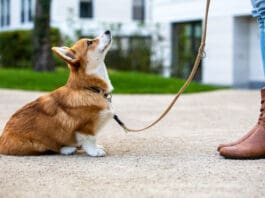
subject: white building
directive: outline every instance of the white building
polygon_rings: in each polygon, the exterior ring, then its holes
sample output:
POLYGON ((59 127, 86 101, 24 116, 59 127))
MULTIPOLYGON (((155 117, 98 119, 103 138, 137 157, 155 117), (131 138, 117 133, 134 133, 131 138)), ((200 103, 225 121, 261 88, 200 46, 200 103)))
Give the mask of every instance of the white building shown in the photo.
MULTIPOLYGON (((264 80, 259 43, 259 38, 258 25, 255 19, 251 18, 251 4, 250 0, 212 0, 210 9, 207 41, 206 50, 206 57, 203 61, 201 78, 203 83, 217 84, 240 87, 252 87, 261 86, 264 80)), ((174 58, 172 51, 174 43, 175 37, 178 36, 174 29, 183 28, 183 23, 187 30, 193 28, 194 34, 196 34, 196 22, 200 22, 203 18, 205 7, 205 0, 155 0, 153 7, 153 22, 162 24, 161 33, 164 39, 161 44, 165 52, 165 65, 169 67, 167 75, 171 69, 171 63, 174 58)))
MULTIPOLYGON (((201 29, 205 6, 205 0, 96 0, 52 0, 51 25, 57 27, 65 34, 74 37, 76 32, 86 35, 96 34, 110 28, 115 34, 128 35, 135 33, 152 36, 153 40, 155 55, 152 59, 162 59, 164 64, 164 69, 163 74, 167 76, 174 74, 186 76, 189 71, 193 57, 192 54, 196 53, 197 47, 201 34, 201 29), (145 25, 141 25, 144 20, 145 25)), ((251 17, 251 7, 250 0, 212 0, 210 10, 206 51, 206 56, 201 65, 201 70, 197 76, 203 83, 241 87, 255 87, 263 85, 264 79, 260 52, 259 47, 259 39, 258 26, 255 19, 251 17)), ((0 31, 19 29, 28 29, 33 27, 32 19, 34 4, 35 0, 0 0, 0 31)))
MULTIPOLYGON (((125 32, 127 34, 142 31, 143 34, 147 34, 146 28, 139 28, 143 20, 148 23, 150 22, 148 14, 149 12, 149 1, 139 0, 114 0, 116 1, 108 0, 52 0, 51 11, 51 25, 60 29, 63 34, 74 36, 76 31, 81 31, 83 35, 89 34, 89 35, 97 33, 105 29, 103 28, 120 28, 121 33, 125 32)), ((34 14, 35 0, 0 0, 0 13, 1 17, 0 24, 0 31, 20 29, 29 29, 33 27, 32 19, 34 14)))

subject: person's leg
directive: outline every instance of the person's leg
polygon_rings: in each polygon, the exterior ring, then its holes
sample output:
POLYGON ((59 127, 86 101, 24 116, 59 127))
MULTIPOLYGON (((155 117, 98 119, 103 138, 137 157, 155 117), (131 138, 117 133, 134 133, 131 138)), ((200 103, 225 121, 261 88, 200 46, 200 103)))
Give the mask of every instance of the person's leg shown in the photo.
MULTIPOLYGON (((256 18, 259 24, 260 40, 260 46, 262 57, 264 75, 265 77, 265 0, 252 0, 253 9, 252 12, 252 16, 256 18)), ((229 146, 232 146, 240 143, 246 139, 256 130, 257 126, 256 124, 251 130, 238 140, 233 142, 224 144, 220 144, 217 149, 219 152, 221 148, 229 146)))
POLYGON ((265 0, 261 0, 259 1, 255 1, 255 5, 257 10, 258 15, 257 18, 259 24, 260 40, 260 47, 262 59, 263 67, 264 77, 265 75, 265 0))
POLYGON ((262 57, 263 67, 264 77, 265 75, 265 21, 264 19, 259 22, 260 26, 259 24, 260 28, 260 39, 261 53, 262 57))
MULTIPOLYGON (((232 143, 224 144, 219 145, 217 150, 221 153, 220 154, 226 157, 244 158, 251 157, 259 157, 263 155, 265 155, 265 150, 261 149, 260 151, 260 147, 261 147, 265 149, 265 141, 260 144, 257 144, 259 149, 256 148, 258 147, 253 147, 253 139, 259 139, 263 132, 264 132, 265 135, 265 130, 263 126, 264 124, 265 123, 260 121, 265 119, 263 117, 265 95, 265 89, 261 89, 261 102, 262 100, 261 112, 260 117, 258 123, 244 136, 237 141, 232 143)), ((253 9, 252 13, 253 17, 257 18, 259 23, 260 37, 260 47, 262 56, 264 76, 265 76, 265 0, 252 0, 253 9)))

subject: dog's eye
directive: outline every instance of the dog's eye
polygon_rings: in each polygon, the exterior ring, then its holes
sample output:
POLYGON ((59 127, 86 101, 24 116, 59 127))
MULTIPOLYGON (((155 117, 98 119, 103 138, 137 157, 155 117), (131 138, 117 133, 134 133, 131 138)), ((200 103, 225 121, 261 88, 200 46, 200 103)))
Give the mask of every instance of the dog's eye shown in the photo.
POLYGON ((88 47, 89 46, 93 44, 93 41, 88 40, 87 43, 88 47))

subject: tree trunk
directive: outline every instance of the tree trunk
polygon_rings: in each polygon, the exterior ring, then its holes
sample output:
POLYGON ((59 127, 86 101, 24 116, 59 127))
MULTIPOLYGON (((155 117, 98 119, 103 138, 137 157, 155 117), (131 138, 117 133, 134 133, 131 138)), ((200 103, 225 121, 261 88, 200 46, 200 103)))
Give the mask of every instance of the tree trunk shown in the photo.
POLYGON ((55 67, 54 61, 52 55, 51 47, 50 28, 50 14, 51 0, 36 0, 35 15, 34 21, 33 40, 33 66, 34 70, 39 71, 54 71, 55 67))

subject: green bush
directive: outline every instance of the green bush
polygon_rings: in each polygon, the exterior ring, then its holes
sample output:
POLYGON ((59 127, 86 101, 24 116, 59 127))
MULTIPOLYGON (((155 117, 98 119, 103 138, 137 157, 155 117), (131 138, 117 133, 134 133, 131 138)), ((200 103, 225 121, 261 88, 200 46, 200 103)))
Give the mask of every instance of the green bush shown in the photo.
POLYGON ((154 72, 154 70, 151 66, 151 39, 150 37, 146 37, 135 35, 127 37, 114 37, 113 42, 113 44, 106 58, 106 63, 108 66, 110 68, 118 70, 130 71, 153 72, 154 72))
MULTIPOLYGON (((0 66, 3 67, 14 67, 21 68, 30 67, 32 64, 32 49, 33 51, 32 42, 32 31, 30 30, 18 30, 16 31, 11 31, 1 32, 0 35, 0 66)), ((61 38, 60 33, 58 29, 52 28, 51 31, 51 36, 52 46, 56 46, 61 45, 61 38)), ((62 63, 58 58, 54 56, 55 60, 55 62, 57 65, 62 63)))
MULTIPOLYGON (((151 47, 151 37, 145 37, 137 35, 133 35, 131 36, 124 36, 114 37, 113 44, 106 58, 106 63, 108 67, 114 69, 118 70, 131 71, 138 71, 150 73, 160 73, 162 63, 154 66, 153 68, 151 65, 151 58, 152 54, 151 47)), ((32 68, 32 54, 33 50, 32 41, 32 30, 19 30, 17 31, 9 31, 0 33, 0 67, 4 67, 6 68, 10 67, 21 68, 32 68)), ((64 37, 63 41, 58 29, 52 28, 51 33, 52 46, 58 46, 65 45, 70 47, 74 42, 68 37, 64 37)), ((66 64, 54 54, 54 58, 56 66, 61 66, 66 64)), ((85 38, 92 38, 95 36, 88 36, 85 38)))

